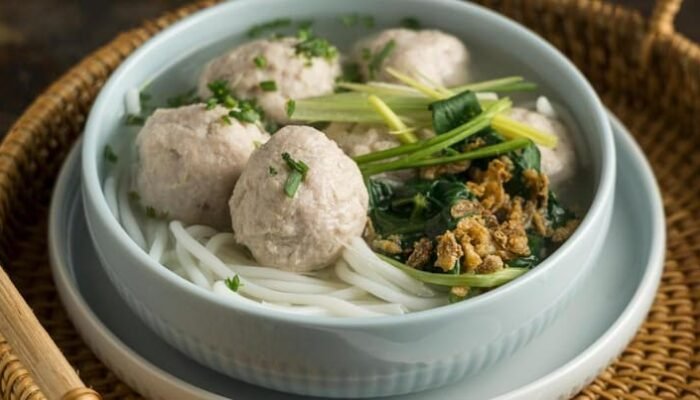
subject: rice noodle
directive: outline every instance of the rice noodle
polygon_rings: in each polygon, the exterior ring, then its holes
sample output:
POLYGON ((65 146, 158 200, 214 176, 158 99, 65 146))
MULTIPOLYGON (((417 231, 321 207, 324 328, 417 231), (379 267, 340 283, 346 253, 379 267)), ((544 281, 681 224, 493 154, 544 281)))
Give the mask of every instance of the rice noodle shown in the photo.
POLYGON ((326 309, 339 316, 357 317, 381 315, 379 313, 365 309, 350 302, 329 296, 323 295, 287 293, 276 291, 265 288, 243 278, 241 278, 241 284, 238 290, 240 293, 263 300, 274 302, 286 302, 303 305, 314 305, 326 309))
POLYGON ((404 305, 411 310, 423 310, 436 307, 446 303, 445 299, 435 298, 424 298, 410 295, 400 292, 394 290, 369 279, 350 270, 346 262, 340 260, 335 267, 335 272, 343 281, 361 288, 377 297, 382 299, 388 302, 399 303, 404 305))
POLYGON ((207 289, 211 288, 211 284, 208 278, 203 274, 201 269, 197 267, 195 262, 191 255, 184 250, 184 247, 177 243, 175 247, 175 251, 178 262, 192 282, 199 286, 207 289))
POLYGON ((127 114, 138 115, 141 113, 140 96, 140 91, 136 88, 131 88, 127 90, 125 97, 125 106, 127 114))
MULTIPOLYGON (((351 246, 346 246, 346 252, 355 252, 362 257, 362 261, 368 264, 381 276, 397 286, 411 293, 419 296, 428 297, 434 296, 436 294, 423 283, 411 277, 402 271, 381 260, 369 247, 362 238, 357 237, 351 240, 351 246)), ((364 263, 357 263, 352 265, 354 269, 362 268, 360 265, 364 263)), ((345 259, 349 262, 349 257, 345 259)))
POLYGON ((117 179, 114 174, 110 174, 104 181, 104 194, 106 202, 110 210, 115 217, 119 220, 119 212, 117 196, 117 179))
POLYGON ((146 247, 146 242, 140 227, 131 209, 128 192, 129 184, 128 178, 125 173, 120 180, 118 191, 118 200, 120 221, 127 233, 134 241, 137 245, 143 249, 146 247))
POLYGON ((134 210, 129 195, 129 174, 117 169, 104 180, 104 190, 108 205, 127 233, 154 260, 196 285, 211 291, 216 295, 247 307, 260 307, 278 312, 331 317, 363 317, 401 314, 411 311, 427 309, 447 303, 444 294, 435 292, 427 286, 379 259, 361 238, 356 238, 345 244, 341 257, 334 267, 302 274, 259 265, 246 254, 244 248, 236 243, 234 235, 229 232, 220 232, 208 226, 200 225, 184 226, 181 222, 147 218, 141 210, 134 210), (224 280, 239 276, 240 284, 237 293, 230 289, 224 280))

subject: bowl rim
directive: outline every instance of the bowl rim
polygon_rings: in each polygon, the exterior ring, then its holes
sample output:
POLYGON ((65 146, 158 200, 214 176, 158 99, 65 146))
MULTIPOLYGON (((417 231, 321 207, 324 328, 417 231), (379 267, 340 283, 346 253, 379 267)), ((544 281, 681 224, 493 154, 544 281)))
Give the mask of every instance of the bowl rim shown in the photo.
MULTIPOLYGON (((197 12, 175 23, 152 37, 123 61, 121 65, 114 71, 100 91, 89 113, 85 127, 81 153, 81 181, 84 200, 92 205, 96 211, 94 215, 111 239, 122 244, 138 262, 138 267, 147 268, 157 275, 164 283, 175 287, 182 292, 218 306, 253 316, 305 326, 333 328, 342 327, 350 328, 383 327, 390 325, 402 325, 426 322, 463 314, 496 300, 506 293, 516 291, 541 277, 557 264, 564 254, 568 253, 583 236, 597 235, 595 221, 600 221, 613 199, 616 168, 614 142, 609 120, 601 102, 591 85, 575 65, 552 45, 521 24, 484 7, 469 2, 450 0, 430 0, 431 6, 452 8, 457 13, 462 13, 471 18, 477 16, 523 37, 542 49, 575 84, 594 111, 590 121, 598 125, 596 139, 601 145, 600 170, 595 178, 596 190, 591 203, 579 226, 568 240, 547 258, 526 274, 491 291, 466 301, 400 315, 338 318, 292 314, 260 307, 251 307, 223 299, 210 291, 195 285, 179 276, 155 261, 129 237, 107 206, 98 173, 97 150, 101 116, 110 111, 105 107, 111 92, 117 91, 120 78, 127 75, 155 50, 176 38, 184 31, 203 24, 218 13, 232 13, 241 8, 252 6, 260 7, 262 2, 273 4, 287 0, 239 0, 231 2, 224 2, 197 12)), ((415 3, 425 3, 425 0, 400 0, 415 3)), ((94 241, 93 222, 88 227, 94 241)), ((93 220, 93 215, 87 212, 88 222, 93 220)), ((100 245, 95 243, 99 251, 100 245)))

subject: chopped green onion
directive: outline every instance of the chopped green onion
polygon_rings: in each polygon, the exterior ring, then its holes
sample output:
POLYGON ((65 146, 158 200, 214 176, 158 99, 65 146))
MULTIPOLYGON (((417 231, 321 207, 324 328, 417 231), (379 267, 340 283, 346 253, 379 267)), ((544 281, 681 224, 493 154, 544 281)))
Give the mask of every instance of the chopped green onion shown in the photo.
POLYGON ((536 143, 551 148, 556 146, 558 141, 558 137, 554 135, 540 131, 528 125, 515 120, 505 115, 501 114, 493 117, 492 122, 492 128, 499 133, 508 138, 515 138, 520 137, 530 139, 536 143))
POLYGON ((373 55, 368 65, 369 78, 374 80, 376 76, 385 60, 391 53, 394 49, 396 45, 395 41, 392 39, 386 43, 382 49, 377 53, 373 55))
POLYGON ((499 271, 489 274, 482 274, 466 273, 457 275, 438 273, 434 273, 417 270, 384 255, 376 253, 379 258, 402 271, 413 278, 422 282, 442 286, 450 286, 448 287, 461 286, 488 288, 496 287, 512 281, 527 272, 528 268, 505 268, 499 271))
POLYGON ((417 18, 413 17, 405 17, 399 21, 399 25, 404 28, 413 30, 417 30, 421 29, 421 24, 420 22, 417 18))
POLYGON ((300 160, 294 160, 289 153, 285 152, 282 157, 291 171, 285 183, 284 191, 288 198, 292 198, 294 197, 300 185, 304 180, 309 169, 308 165, 300 160))
POLYGON ((118 161, 118 157, 110 145, 106 145, 104 148, 103 155, 105 160, 111 163, 115 163, 118 161))
POLYGON ((140 126, 144 125, 146 119, 142 116, 134 114, 126 114, 125 124, 129 126, 140 126))
POLYGON ((275 81, 273 80, 267 80, 269 81, 264 81, 260 82, 260 88, 264 91, 270 92, 275 91, 277 90, 277 86, 275 81))
POLYGON ((461 161, 488 158, 504 154, 527 146, 532 142, 528 139, 520 138, 505 142, 483 147, 467 152, 447 156, 430 158, 414 161, 406 160, 406 158, 389 162, 369 164, 360 167, 364 176, 370 176, 390 171, 413 168, 417 168, 452 163, 461 161))
POLYGON ((265 57, 263 56, 256 56, 254 59, 254 63, 258 69, 263 69, 267 67, 267 61, 265 57))
POLYGON ((248 32, 248 36, 252 38, 259 36, 266 31, 287 27, 292 24, 292 20, 287 18, 279 18, 268 22, 256 25, 250 28, 248 32))
POLYGON ((295 111, 296 106, 296 102, 292 99, 289 99, 286 104, 286 113, 289 118, 291 118, 295 111))
POLYGON ((237 292, 242 285, 240 281, 240 277, 236 274, 233 278, 226 278, 224 282, 227 287, 233 292, 237 292))
POLYGON ((387 72, 392 76, 407 85, 426 95, 427 96, 437 100, 442 99, 449 96, 448 95, 426 85, 392 68, 387 68, 387 72))
POLYGON ((378 97, 374 95, 370 95, 367 99, 376 112, 381 116, 389 128, 394 131, 403 132, 396 135, 400 141, 405 144, 417 142, 417 138, 391 109, 389 106, 378 97))

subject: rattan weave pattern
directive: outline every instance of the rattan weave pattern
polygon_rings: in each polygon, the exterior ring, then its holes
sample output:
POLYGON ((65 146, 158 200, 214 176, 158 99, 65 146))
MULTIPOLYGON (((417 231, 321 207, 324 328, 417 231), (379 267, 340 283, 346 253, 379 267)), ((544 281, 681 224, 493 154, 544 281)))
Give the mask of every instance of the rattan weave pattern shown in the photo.
MULTIPOLYGON (((549 40, 571 58, 593 83, 607 105, 633 132, 649 158, 661 185, 667 214, 668 254, 661 285, 648 319, 625 352, 590 385, 579 393, 578 399, 636 399, 641 398, 700 399, 700 315, 700 167, 700 65, 700 48, 674 32, 671 25, 673 8, 680 4, 680 0, 665 0, 667 13, 657 13, 650 24, 635 12, 594 0, 478 0, 483 4, 522 22, 549 40)), ((46 252, 46 220, 50 192, 59 167, 71 145, 78 137, 93 99, 110 73, 131 51, 160 29, 212 2, 206 1, 173 12, 122 35, 84 60, 46 90, 15 124, 0 148, 0 259, 5 270, 85 383, 99 392, 106 399, 140 399, 94 356, 74 330, 59 301, 51 279, 46 252)), ((0 335, 0 393, 3 399, 40 399, 44 398, 0 335)))

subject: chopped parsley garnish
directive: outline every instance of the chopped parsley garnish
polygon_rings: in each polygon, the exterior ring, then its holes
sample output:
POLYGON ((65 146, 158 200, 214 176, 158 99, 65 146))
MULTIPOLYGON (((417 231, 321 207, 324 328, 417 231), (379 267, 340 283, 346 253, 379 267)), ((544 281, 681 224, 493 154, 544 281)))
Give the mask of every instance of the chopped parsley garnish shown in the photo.
POLYGON ((372 58, 372 54, 370 49, 368 48, 362 48, 361 53, 362 59, 368 61, 366 60, 370 60, 372 58))
POLYGON ((257 68, 262 69, 266 68, 268 64, 266 58, 262 56, 257 56, 254 58, 254 62, 257 68))
POLYGON ((401 27, 408 29, 414 30, 418 30, 421 29, 422 24, 421 23, 417 18, 413 17, 406 17, 402 19, 401 19, 399 23, 401 27))
POLYGON ((131 126, 140 126, 144 125, 145 121, 145 117, 144 117, 140 115, 132 114, 127 114, 126 117, 125 121, 126 125, 131 126))
POLYGON ((271 176, 276 176, 278 173, 277 169, 271 166, 269 166, 268 169, 268 175, 271 176))
POLYGON ((236 292, 237 292, 242 285, 240 281, 240 279, 238 275, 236 275, 232 278, 226 278, 224 282, 225 282, 225 284, 231 291, 236 292))
POLYGON ((183 93, 170 97, 166 100, 168 107, 175 108, 200 102, 201 100, 197 94, 194 88, 183 93))
POLYGON ((227 125, 232 125, 232 122, 229 116, 227 115, 223 115, 221 118, 221 122, 227 125))
POLYGON ((301 29, 310 30, 314 22, 313 20, 303 20, 298 23, 299 28, 301 29))
POLYGON ((267 80, 269 81, 264 81, 260 82, 260 88, 264 91, 268 92, 275 91, 277 90, 277 86, 275 81, 273 80, 267 80))
POLYGON ((291 118, 296 108, 296 103, 293 99, 289 99, 286 104, 286 112, 287 116, 291 118))
POLYGON ((310 27, 303 27, 298 30, 297 34, 297 38, 302 41, 308 40, 313 36, 312 31, 310 27))
POLYGON ((207 100, 206 104, 206 108, 207 110, 211 110, 215 108, 218 103, 217 99, 215 98, 211 98, 207 100))
POLYGON ((257 105, 254 100, 242 100, 238 102, 236 107, 229 112, 228 116, 235 118, 240 121, 246 123, 254 123, 258 121, 262 118, 263 112, 257 105))
POLYGON ((111 163, 115 163, 118 161, 118 157, 116 153, 115 153, 110 145, 106 145, 104 149, 103 155, 106 161, 107 161, 111 163))
POLYGON ((360 17, 356 14, 350 14, 352 15, 347 15, 339 17, 340 21, 347 27, 352 27, 356 25, 360 17))
POLYGON ((370 28, 374 27, 375 23, 374 17, 371 15, 348 14, 350 15, 339 16, 339 20, 347 27, 353 27, 357 26, 361 24, 365 26, 366 28, 370 28))
POLYGON ((337 56, 338 52, 337 48, 332 45, 329 41, 323 38, 316 37, 308 31, 310 35, 297 44, 296 43, 295 50, 297 55, 302 55, 310 60, 315 57, 319 57, 331 60, 337 56))
POLYGON ((396 44, 394 40, 389 40, 379 52, 373 55, 370 61, 368 66, 369 74, 370 79, 375 79, 377 73, 380 70, 381 66, 385 60, 391 53, 394 49, 396 44))
POLYGON ((145 211, 146 217, 153 219, 167 219, 169 214, 168 212, 161 212, 157 211, 154 207, 150 206, 145 206, 145 211))
POLYGON ((136 202, 140 201, 140 196, 138 192, 134 191, 129 191, 128 194, 129 199, 134 202, 136 202))
POLYGON ((282 157, 291 171, 285 183, 284 190, 287 197, 292 198, 294 197, 300 185, 304 180, 309 169, 308 165, 300 160, 294 160, 288 152, 282 153, 282 157))
POLYGON ((206 100, 206 107, 209 111, 218 105, 223 106, 229 110, 228 115, 223 116, 221 121, 228 124, 231 122, 229 117, 234 118, 245 123, 253 123, 258 121, 263 117, 263 112, 261 108, 257 106, 255 100, 240 100, 236 99, 229 88, 227 80, 217 80, 208 84, 208 87, 212 93, 212 97, 206 100))
POLYGON ((292 20, 287 18, 279 18, 268 22, 256 25, 250 28, 247 35, 251 38, 258 37, 263 33, 270 30, 278 29, 290 26, 292 24, 292 20))

